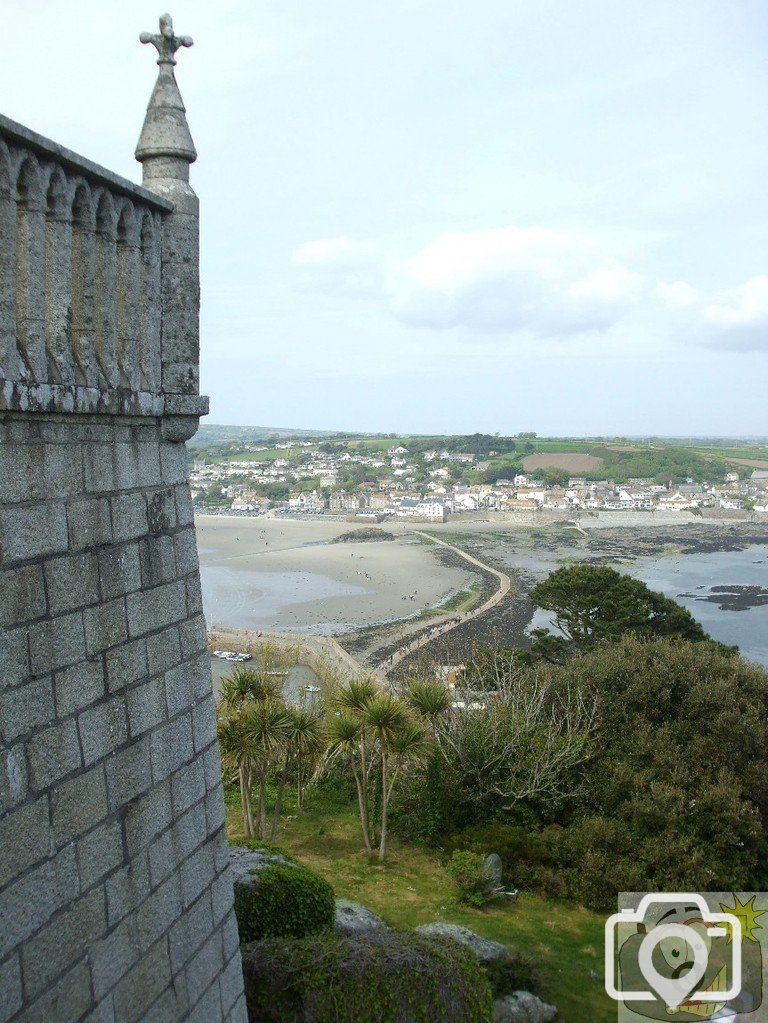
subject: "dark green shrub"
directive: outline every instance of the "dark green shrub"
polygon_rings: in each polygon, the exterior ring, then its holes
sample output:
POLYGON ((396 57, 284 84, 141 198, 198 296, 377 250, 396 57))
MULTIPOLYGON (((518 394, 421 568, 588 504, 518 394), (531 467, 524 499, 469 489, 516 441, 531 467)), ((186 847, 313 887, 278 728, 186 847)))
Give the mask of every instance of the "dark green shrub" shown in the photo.
POLYGON ((234 890, 235 894, 234 903, 241 943, 268 937, 284 936, 299 937, 325 931, 333 926, 335 915, 335 901, 333 889, 327 882, 312 871, 301 865, 286 864, 271 866, 252 872, 252 884, 235 881, 234 890))
POLYGON ((492 852, 498 854, 502 861, 504 886, 536 891, 542 894, 555 896, 565 894, 565 883, 559 874, 563 855, 564 829, 556 825, 551 825, 543 829, 534 829, 497 822, 466 829, 450 837, 443 845, 448 854, 458 850, 467 850, 484 856, 492 852))
POLYGON ((458 780, 440 755, 434 755, 422 769, 414 769, 403 775, 394 791, 389 810, 389 818, 392 831, 401 837, 413 842, 433 846, 439 845, 444 836, 476 821, 478 810, 473 801, 467 797, 458 780))
POLYGON ((484 866, 484 856, 467 850, 454 852, 447 865, 447 869, 457 889, 457 897, 459 901, 472 906, 481 907, 489 902, 493 897, 491 889, 491 878, 484 866))
POLYGON ((511 950, 509 959, 483 962, 482 966, 491 986, 494 998, 502 997, 517 990, 524 990, 535 994, 540 990, 541 980, 535 959, 528 954, 515 950, 511 950))
POLYGON ((450 939, 389 931, 370 931, 349 939, 335 932, 292 940, 276 938, 250 944, 243 949, 243 968, 250 1023, 436 1023, 489 1023, 492 1001, 490 985, 473 952, 450 939))

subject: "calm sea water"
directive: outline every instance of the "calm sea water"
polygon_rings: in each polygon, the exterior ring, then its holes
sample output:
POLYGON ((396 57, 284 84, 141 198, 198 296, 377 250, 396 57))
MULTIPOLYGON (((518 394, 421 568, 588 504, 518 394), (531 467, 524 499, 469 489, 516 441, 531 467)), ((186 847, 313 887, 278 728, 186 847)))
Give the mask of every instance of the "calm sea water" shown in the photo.
MULTIPOLYGON (((201 555, 201 578, 204 608, 207 621, 214 623, 223 623, 233 627, 270 630, 297 627, 301 615, 295 615, 297 624, 281 622, 278 617, 283 611, 308 602, 321 602, 330 598, 361 595, 369 592, 365 587, 341 583, 328 576, 304 571, 274 572, 255 570, 233 569, 227 566, 206 564, 201 555)), ((302 631, 319 631, 307 628, 302 631)))
MULTIPOLYGON (((712 637, 726 644, 738 646, 744 658, 768 667, 768 604, 737 611, 718 608, 718 604, 699 599, 708 595, 712 586, 755 585, 768 588, 768 545, 758 545, 742 551, 688 554, 664 557, 645 557, 630 561, 616 563, 614 567, 641 580, 651 588, 676 600, 688 609, 712 637)), ((536 565, 531 559, 526 559, 525 569, 543 577, 557 566, 553 563, 536 565)), ((542 627, 548 623, 549 615, 538 610, 529 628, 542 627)))

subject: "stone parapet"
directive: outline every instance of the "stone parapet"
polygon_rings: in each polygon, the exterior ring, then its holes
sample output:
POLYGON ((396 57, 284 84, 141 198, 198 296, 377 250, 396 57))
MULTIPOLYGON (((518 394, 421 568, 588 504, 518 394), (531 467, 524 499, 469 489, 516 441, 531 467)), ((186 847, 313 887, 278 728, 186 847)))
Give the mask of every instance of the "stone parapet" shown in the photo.
MULTIPOLYGON (((207 400, 198 396, 199 308, 197 199, 186 180, 159 177, 152 161, 144 168, 152 189, 134 184, 0 115, 0 411, 182 417, 184 422, 169 422, 163 432, 167 440, 186 440, 195 432, 194 418, 207 413, 207 400)), ((161 159, 159 171, 170 173, 161 159)))

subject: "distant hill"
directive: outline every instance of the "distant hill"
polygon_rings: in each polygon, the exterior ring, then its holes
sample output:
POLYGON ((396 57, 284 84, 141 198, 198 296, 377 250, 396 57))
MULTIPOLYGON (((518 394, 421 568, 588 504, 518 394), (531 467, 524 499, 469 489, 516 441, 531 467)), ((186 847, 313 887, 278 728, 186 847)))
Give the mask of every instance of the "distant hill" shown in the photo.
POLYGON ((307 439, 342 436, 342 434, 331 431, 253 426, 224 425, 212 424, 201 424, 199 430, 187 444, 191 447, 205 447, 218 444, 259 442, 271 438, 284 439, 288 438, 307 439))

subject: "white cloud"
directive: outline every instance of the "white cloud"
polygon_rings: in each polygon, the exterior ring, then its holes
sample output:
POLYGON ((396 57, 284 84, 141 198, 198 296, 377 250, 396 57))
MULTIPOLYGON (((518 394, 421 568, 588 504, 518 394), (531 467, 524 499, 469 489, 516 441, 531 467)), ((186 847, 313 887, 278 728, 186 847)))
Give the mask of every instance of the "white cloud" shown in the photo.
POLYGON ((643 288, 644 279, 641 275, 622 266, 609 266, 595 269, 587 277, 570 285, 567 290, 572 297, 593 299, 601 301, 622 303, 637 301, 643 288))
POLYGON ((695 288, 681 280, 671 283, 659 282, 656 287, 656 293, 666 306, 673 309, 689 308, 695 306, 699 300, 699 295, 695 288))
POLYGON ((703 316, 706 321, 721 327, 743 327, 768 326, 768 276, 757 276, 749 279, 745 283, 715 295, 713 301, 703 309, 703 316))
POLYGON ((292 261, 299 271, 299 284, 302 289, 359 298, 377 298, 383 293, 383 267, 381 255, 376 245, 356 241, 345 236, 307 242, 297 247, 292 254, 292 261))
POLYGON ((333 266, 345 266, 358 261, 363 248, 360 244, 345 236, 304 243, 296 248, 293 253, 293 262, 300 266, 314 266, 318 265, 333 266))
POLYGON ((441 234, 415 252, 395 255, 378 242, 358 242, 346 236, 307 242, 292 253, 302 288, 349 297, 375 299, 404 325, 439 331, 460 329, 464 338, 503 334, 536 340, 581 342, 590 337, 603 346, 607 332, 620 349, 627 349, 627 336, 646 337, 649 349, 663 341, 734 350, 768 350, 768 276, 756 276, 735 287, 706 295, 685 281, 654 282, 628 265, 639 239, 601 231, 565 230, 509 225, 501 228, 441 234))
POLYGON ((571 335, 606 330, 636 303, 645 283, 643 277, 616 261, 628 241, 595 232, 510 226, 500 228, 442 234, 414 253, 390 257, 374 244, 355 242, 346 237, 309 242, 294 251, 294 261, 300 271, 302 286, 337 293, 370 297, 375 290, 397 318, 408 325, 439 330, 458 328, 477 333, 522 332, 538 337, 571 335))
POLYGON ((735 351, 755 351, 768 350, 768 276, 754 276, 742 284, 707 295, 701 295, 688 285, 681 282, 671 285, 658 285, 656 290, 673 314, 673 328, 683 340, 698 346, 735 351))

